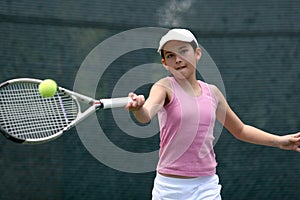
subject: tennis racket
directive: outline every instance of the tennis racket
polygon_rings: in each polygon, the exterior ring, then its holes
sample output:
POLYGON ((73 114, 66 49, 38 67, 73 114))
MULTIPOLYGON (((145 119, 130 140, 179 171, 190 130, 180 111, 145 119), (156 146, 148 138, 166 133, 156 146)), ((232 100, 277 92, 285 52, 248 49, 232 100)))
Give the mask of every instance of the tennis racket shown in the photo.
POLYGON ((43 98, 38 91, 38 87, 42 80, 27 78, 19 78, 17 79, 12 79, 0 84, 0 131, 9 139, 15 142, 27 144, 42 143, 53 140, 57 138, 96 111, 102 109, 121 107, 125 106, 131 99, 128 97, 103 99, 97 100, 64 88, 59 86, 55 95, 49 98, 43 98), (88 108, 83 110, 83 105, 88 108))

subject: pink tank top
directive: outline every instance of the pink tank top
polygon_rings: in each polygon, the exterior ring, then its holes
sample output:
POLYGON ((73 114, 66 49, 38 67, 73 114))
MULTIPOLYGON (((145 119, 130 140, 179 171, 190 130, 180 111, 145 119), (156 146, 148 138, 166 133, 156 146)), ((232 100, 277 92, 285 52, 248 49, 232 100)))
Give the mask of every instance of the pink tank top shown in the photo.
POLYGON ((169 77, 172 88, 172 97, 169 103, 162 109, 158 112, 158 117, 160 128, 160 143, 159 160, 157 168, 157 171, 161 173, 185 176, 207 176, 215 174, 217 163, 215 159, 215 154, 213 148, 213 141, 214 139, 213 132, 216 116, 217 101, 213 93, 206 82, 198 81, 202 91, 201 97, 193 97, 186 93, 176 81, 173 77, 169 77))

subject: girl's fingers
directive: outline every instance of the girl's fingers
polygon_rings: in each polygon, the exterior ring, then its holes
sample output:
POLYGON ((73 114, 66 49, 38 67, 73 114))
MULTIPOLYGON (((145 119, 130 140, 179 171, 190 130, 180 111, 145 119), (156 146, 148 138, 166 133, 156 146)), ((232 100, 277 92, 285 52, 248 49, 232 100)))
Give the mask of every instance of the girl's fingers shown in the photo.
POLYGON ((143 95, 136 95, 136 94, 132 92, 128 94, 128 98, 129 96, 132 100, 133 101, 129 102, 125 108, 128 110, 132 111, 137 110, 142 107, 145 102, 145 99, 143 95))

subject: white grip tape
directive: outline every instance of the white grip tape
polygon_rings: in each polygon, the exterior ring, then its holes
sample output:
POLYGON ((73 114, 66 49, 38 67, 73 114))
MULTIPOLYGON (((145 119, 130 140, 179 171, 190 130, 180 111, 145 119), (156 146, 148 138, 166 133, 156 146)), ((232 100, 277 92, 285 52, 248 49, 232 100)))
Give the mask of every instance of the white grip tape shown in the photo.
POLYGON ((103 109, 113 108, 124 107, 128 103, 132 101, 133 100, 129 97, 120 97, 122 98, 117 98, 103 99, 99 100, 103 103, 103 109))

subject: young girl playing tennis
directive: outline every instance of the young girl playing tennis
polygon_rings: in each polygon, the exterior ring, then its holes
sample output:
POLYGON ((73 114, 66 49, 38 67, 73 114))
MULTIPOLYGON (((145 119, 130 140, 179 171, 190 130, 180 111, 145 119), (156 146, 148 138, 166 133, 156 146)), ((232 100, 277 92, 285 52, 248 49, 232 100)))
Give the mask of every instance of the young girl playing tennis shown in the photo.
POLYGON ((142 123, 148 123, 154 115, 158 114, 160 129, 160 142, 159 161, 157 167, 157 175, 154 182, 154 187, 152 193, 152 200, 165 199, 183 200, 206 199, 221 199, 219 180, 216 174, 216 168, 217 164, 213 148, 213 131, 215 119, 221 122, 226 129, 238 139, 251 143, 269 146, 277 147, 282 149, 300 151, 300 133, 286 135, 280 136, 265 132, 252 126, 244 124, 239 118, 231 109, 223 95, 217 87, 206 83, 196 79, 196 65, 201 57, 201 50, 194 35, 188 30, 184 29, 172 29, 161 38, 158 50, 162 57, 162 64, 173 76, 161 79, 152 86, 149 96, 146 101, 143 95, 138 95, 131 93, 128 95, 134 100, 125 107, 130 111, 132 111, 136 119, 142 123))

